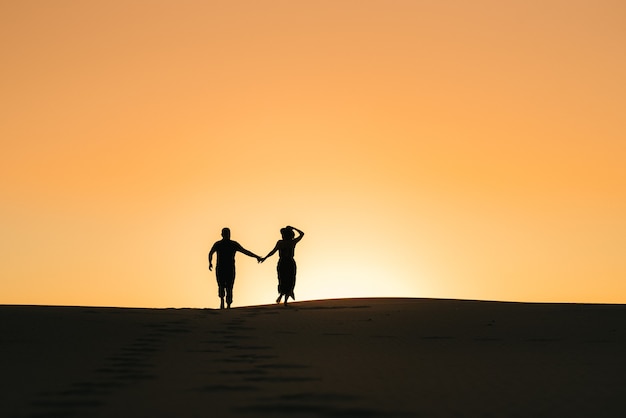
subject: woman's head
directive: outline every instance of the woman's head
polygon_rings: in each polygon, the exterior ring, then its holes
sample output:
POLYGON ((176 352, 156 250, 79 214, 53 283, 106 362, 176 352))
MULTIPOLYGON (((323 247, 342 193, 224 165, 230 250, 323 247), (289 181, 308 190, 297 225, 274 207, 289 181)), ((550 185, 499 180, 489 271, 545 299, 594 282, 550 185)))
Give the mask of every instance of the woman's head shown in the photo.
POLYGON ((281 228, 280 232, 283 239, 287 240, 291 240, 294 239, 295 235, 292 228, 286 227, 285 228, 281 228))

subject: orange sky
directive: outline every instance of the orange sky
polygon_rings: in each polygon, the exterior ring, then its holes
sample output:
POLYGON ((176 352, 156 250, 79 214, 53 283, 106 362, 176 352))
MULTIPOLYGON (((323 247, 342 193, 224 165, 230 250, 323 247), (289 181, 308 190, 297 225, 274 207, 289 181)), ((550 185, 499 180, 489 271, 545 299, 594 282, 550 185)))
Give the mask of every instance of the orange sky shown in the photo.
MULTIPOLYGON (((361 296, 402 296, 534 301, 626 303, 626 53, 626 3, 619 1, 339 1, 75 1, 6 1, 0 4, 0 103, 2 152, 0 156, 1 303, 135 306, 142 307, 215 307, 218 303, 214 274, 207 271, 206 254, 223 226, 230 226, 234 240, 264 256, 279 238, 278 229, 290 223, 307 233, 295 252, 298 265, 297 299, 361 296)), ((234 306, 269 303, 276 298, 275 257, 259 267, 254 260, 239 254, 234 306)))

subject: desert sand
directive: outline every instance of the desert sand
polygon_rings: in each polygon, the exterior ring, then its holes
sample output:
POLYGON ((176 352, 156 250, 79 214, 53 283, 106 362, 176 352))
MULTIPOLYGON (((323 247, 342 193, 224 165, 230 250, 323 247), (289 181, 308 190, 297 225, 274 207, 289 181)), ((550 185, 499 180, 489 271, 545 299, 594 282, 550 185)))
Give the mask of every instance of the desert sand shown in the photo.
POLYGON ((141 309, 85 307, 0 306, 0 368, 2 375, 0 410, 2 417, 618 417, 626 417, 626 305, 542 304, 420 299, 371 298, 297 302, 288 307, 277 305, 233 308, 229 310, 197 309, 141 309))

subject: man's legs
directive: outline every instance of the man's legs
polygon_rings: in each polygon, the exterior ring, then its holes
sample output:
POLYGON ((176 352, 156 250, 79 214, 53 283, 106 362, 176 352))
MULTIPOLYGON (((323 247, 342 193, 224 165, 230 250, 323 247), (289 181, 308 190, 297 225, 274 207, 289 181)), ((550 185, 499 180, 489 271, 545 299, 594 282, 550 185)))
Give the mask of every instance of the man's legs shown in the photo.
POLYGON ((220 298, 220 309, 224 309, 224 301, 225 291, 225 287, 219 284, 218 285, 218 295, 220 298))
POLYGON ((234 282, 230 282, 232 283, 228 283, 225 288, 226 298, 227 307, 230 308, 233 301, 233 292, 234 282))
POLYGON ((226 304, 229 309, 232 302, 232 291, 234 283, 235 271, 235 265, 217 265, 216 272, 216 276, 218 284, 219 290, 219 296, 221 300, 220 305, 220 309, 224 309, 224 297, 226 297, 226 304))

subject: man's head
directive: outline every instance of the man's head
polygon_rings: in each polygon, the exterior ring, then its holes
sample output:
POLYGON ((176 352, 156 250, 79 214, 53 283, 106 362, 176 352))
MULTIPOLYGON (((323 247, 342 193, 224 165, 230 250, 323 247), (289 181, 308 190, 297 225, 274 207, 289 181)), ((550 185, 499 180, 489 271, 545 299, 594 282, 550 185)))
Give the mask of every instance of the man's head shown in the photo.
POLYGON ((221 234, 223 238, 229 240, 231 235, 230 230, 229 228, 225 227, 224 229, 223 227, 221 234))

